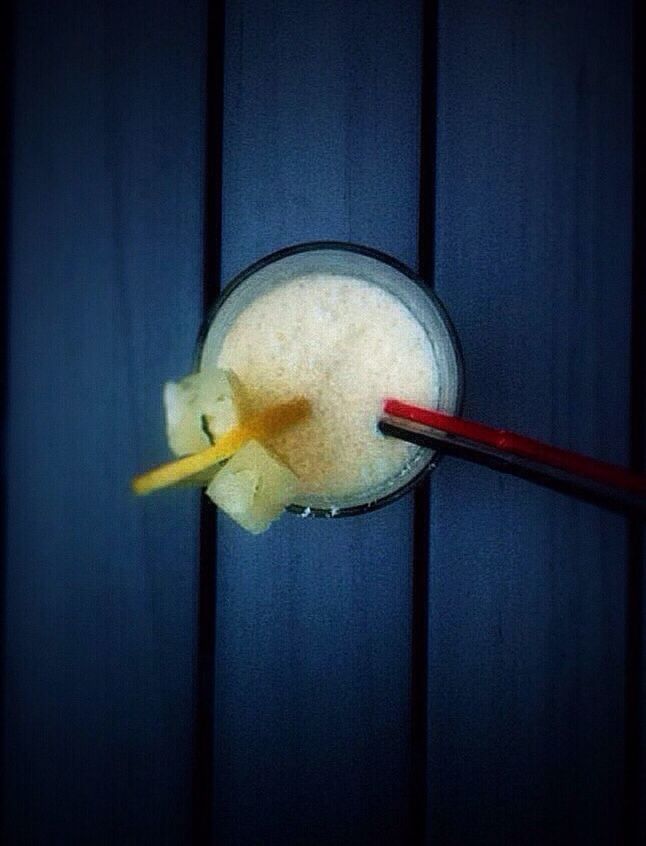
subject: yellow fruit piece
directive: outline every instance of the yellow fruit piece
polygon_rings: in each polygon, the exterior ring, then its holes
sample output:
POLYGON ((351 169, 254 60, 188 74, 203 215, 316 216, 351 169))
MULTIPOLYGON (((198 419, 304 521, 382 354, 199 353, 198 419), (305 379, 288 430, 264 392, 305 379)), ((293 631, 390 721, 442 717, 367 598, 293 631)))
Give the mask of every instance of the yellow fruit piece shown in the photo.
POLYGON ((212 368, 188 375, 178 382, 167 382, 163 389, 163 398, 166 417, 166 429, 168 442, 172 452, 177 456, 196 453, 209 445, 211 440, 203 429, 202 416, 208 417, 210 434, 216 439, 241 421, 244 402, 242 385, 236 375, 231 371, 217 368, 212 368))
POLYGON ((164 464, 134 478, 132 482, 132 490, 138 494, 144 494, 185 481, 191 477, 211 469, 216 472, 218 464, 229 458, 249 440, 271 437, 287 427, 293 425, 308 416, 311 410, 309 401, 303 398, 299 398, 277 404, 249 417, 241 424, 235 426, 219 438, 215 444, 195 453, 164 464))
POLYGON ((248 402, 242 383, 233 371, 216 368, 200 372, 201 380, 202 413, 207 419, 209 433, 213 439, 217 439, 243 420, 245 415, 248 402))
POLYGON ((300 488, 298 479, 292 471, 256 440, 250 440, 237 452, 215 476, 205 492, 215 504, 245 529, 255 534, 265 531, 269 526, 296 497, 300 488))

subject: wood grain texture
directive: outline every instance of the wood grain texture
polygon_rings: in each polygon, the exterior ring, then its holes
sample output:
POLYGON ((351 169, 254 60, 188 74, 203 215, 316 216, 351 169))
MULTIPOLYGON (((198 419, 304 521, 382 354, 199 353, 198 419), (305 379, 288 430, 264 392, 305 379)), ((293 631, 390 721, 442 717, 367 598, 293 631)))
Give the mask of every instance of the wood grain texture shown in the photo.
POLYGON ((136 471, 167 456, 160 399, 161 381, 189 370, 201 305, 204 9, 201 0, 132 3, 30 2, 16 4, 12 205, 8 451, 8 553, 6 569, 6 653, 4 762, 5 843, 189 843, 195 586, 197 542, 197 502, 185 492, 137 501, 129 492, 129 478, 136 471))
MULTIPOLYGON (((342 520, 304 520, 289 514, 265 535, 251 538, 225 518, 219 522, 216 625, 215 770, 216 837, 219 844, 295 844, 407 842, 410 762, 409 719, 412 510, 408 499, 372 515, 342 520)), ((225 62, 222 249, 224 281, 267 252, 297 242, 321 239, 353 240, 384 250, 413 265, 416 260, 419 134, 420 14, 418 2, 231 2, 227 5, 225 62)))
MULTIPOLYGON (((643 3, 634 2, 632 12, 633 46, 633 307, 632 322, 632 420, 631 455, 633 468, 646 473, 646 51, 646 9, 643 3)), ((646 826, 646 689, 646 525, 631 525, 629 534, 630 553, 627 605, 629 616, 627 628, 627 717, 626 748, 627 808, 629 823, 627 843, 636 846, 641 843, 646 826)))
MULTIPOLYGON (((629 3, 463 2, 441 2, 439 14, 436 282, 461 334, 467 366, 466 415, 622 464, 628 460, 631 186, 631 68, 629 3)), ((626 533, 623 519, 509 478, 447 460, 433 479, 431 514, 429 663, 429 844, 606 844, 622 842, 624 656, 626 533)))

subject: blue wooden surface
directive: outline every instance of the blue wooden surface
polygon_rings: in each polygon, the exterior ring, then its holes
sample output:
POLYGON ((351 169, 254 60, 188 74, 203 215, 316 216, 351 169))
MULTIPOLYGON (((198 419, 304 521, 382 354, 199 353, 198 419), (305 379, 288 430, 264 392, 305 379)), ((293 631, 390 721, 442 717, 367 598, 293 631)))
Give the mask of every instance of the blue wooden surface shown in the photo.
MULTIPOLYGON (((646 43, 646 6, 642 3, 634 3, 632 17, 633 39, 633 284, 632 354, 632 464, 637 471, 646 472, 646 55, 643 48, 646 43)), ((630 736, 627 731, 627 770, 633 776, 628 785, 628 811, 631 816, 633 843, 640 843, 646 827, 646 727, 643 722, 646 708, 646 528, 643 523, 631 526, 630 541, 630 577, 628 586, 627 607, 630 616, 627 622, 627 713, 630 736)))
MULTIPOLYGON (((411 502, 408 498, 383 511, 354 519, 315 521, 289 515, 265 536, 250 537, 225 518, 219 524, 216 597, 215 772, 216 837, 219 844, 259 844, 407 842, 410 752, 409 733, 411 502)), ((291 243, 321 238, 351 240, 385 250, 413 266, 416 261, 419 135, 420 8, 418 2, 247 2, 229 2, 226 21, 224 117, 222 273, 225 280, 262 255, 291 243)))
MULTIPOLYGON (((467 366, 467 414, 615 462, 628 460, 629 345, 631 266, 631 41, 629 3, 447 2, 439 6, 436 284, 462 335, 467 366)), ((622 842, 624 648, 625 520, 514 480, 446 460, 433 481, 431 507, 429 673, 429 844, 606 844, 622 842)))
POLYGON ((197 525, 196 499, 184 492, 145 501, 136 501, 127 488, 132 473, 166 456, 160 404, 160 383, 189 369, 201 304, 204 4, 136 1, 126 3, 16 3, 10 290, 10 384, 8 402, 8 491, 5 636, 4 775, 5 841, 14 844, 189 843, 194 625, 197 525))

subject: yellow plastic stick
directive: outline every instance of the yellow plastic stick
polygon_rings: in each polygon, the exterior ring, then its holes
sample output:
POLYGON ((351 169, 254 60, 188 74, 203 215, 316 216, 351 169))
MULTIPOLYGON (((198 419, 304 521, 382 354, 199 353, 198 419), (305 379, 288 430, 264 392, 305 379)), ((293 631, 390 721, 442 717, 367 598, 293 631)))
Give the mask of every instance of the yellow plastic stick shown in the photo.
POLYGON ((215 444, 201 451, 161 465, 135 477, 132 481, 132 491, 141 495, 178 483, 219 463, 230 457, 250 439, 264 440, 295 424, 310 414, 311 408, 309 401, 304 398, 299 398, 277 404, 249 417, 222 435, 215 444))

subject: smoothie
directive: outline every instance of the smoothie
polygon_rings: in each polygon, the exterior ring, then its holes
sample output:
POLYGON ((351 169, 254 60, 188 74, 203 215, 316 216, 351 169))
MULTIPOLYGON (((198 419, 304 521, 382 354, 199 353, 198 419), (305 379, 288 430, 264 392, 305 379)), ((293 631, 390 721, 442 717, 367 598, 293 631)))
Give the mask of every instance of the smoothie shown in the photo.
POLYGON ((381 434, 377 427, 384 399, 389 396, 454 413, 460 404, 461 374, 459 350, 452 327, 438 300, 424 283, 392 259, 365 248, 329 242, 320 242, 286 249, 256 263, 239 275, 224 291, 201 330, 195 371, 180 381, 165 384, 164 397, 168 443, 176 458, 133 479, 134 492, 145 494, 173 484, 198 484, 218 507, 251 532, 262 532, 288 507, 305 515, 333 516, 360 513, 386 504, 419 479, 432 460, 433 452, 381 434))
MULTIPOLYGON (((432 404, 434 397, 435 366, 432 347, 422 326, 396 297, 377 285, 353 277, 325 274, 310 274, 286 282, 253 300, 237 317, 224 336, 216 360, 217 367, 233 371, 244 387, 252 409, 260 409, 295 395, 307 396, 313 410, 309 418, 271 438, 268 445, 300 480, 302 504, 340 503, 380 486, 399 475, 407 467, 416 448, 378 433, 376 426, 384 396, 392 395, 425 405, 432 404)), ((205 351, 210 350, 207 336, 205 351)))

